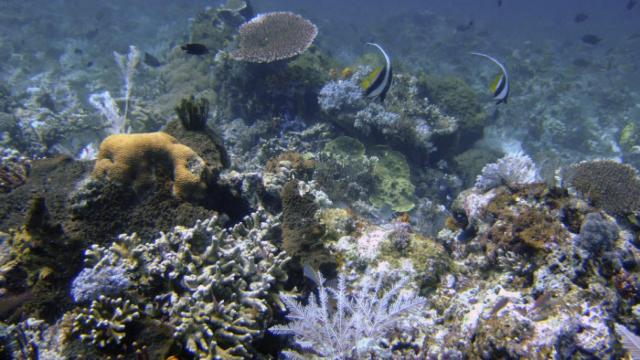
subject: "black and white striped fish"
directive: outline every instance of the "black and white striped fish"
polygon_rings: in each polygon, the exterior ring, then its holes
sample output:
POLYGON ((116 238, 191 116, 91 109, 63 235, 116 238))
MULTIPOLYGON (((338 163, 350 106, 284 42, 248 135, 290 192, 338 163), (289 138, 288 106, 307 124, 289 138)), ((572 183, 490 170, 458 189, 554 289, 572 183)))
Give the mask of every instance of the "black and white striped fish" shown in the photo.
POLYGON ((487 58, 499 66, 501 70, 501 74, 497 77, 491 87, 491 91, 493 92, 493 97, 497 104, 503 103, 501 102, 507 103, 510 87, 509 79, 507 70, 503 64, 496 59, 489 55, 477 52, 472 52, 471 54, 487 58))
POLYGON ((382 103, 391 85, 392 79, 392 70, 391 63, 390 59, 388 55, 381 46, 375 43, 366 43, 369 45, 375 46, 380 50, 383 55, 385 59, 385 65, 382 69, 377 75, 376 79, 365 89, 365 95, 370 98, 378 98, 382 103))

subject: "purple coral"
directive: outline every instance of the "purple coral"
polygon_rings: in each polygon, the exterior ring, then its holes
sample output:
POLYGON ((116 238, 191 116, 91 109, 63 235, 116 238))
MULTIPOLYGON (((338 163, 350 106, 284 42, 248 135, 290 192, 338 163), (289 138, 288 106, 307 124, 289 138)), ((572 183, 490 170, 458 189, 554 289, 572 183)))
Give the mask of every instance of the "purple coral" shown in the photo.
POLYGON ((580 233, 576 238, 576 244, 581 247, 588 250, 592 253, 597 253, 610 250, 614 247, 615 242, 618 238, 619 229, 615 222, 608 220, 606 217, 599 213, 590 213, 586 215, 585 220, 581 226, 580 233))
POLYGON ((267 63, 290 58, 303 53, 311 45, 317 34, 317 27, 311 22, 296 14, 289 12, 273 12, 259 15, 241 26, 237 38, 238 48, 231 52, 231 56, 237 60, 259 63, 267 63))
POLYGON ((83 302, 97 299, 100 295, 113 296, 118 294, 129 287, 131 283, 125 272, 125 268, 112 266, 103 266, 95 268, 86 268, 82 270, 74 280, 71 287, 71 294, 75 302, 83 302))

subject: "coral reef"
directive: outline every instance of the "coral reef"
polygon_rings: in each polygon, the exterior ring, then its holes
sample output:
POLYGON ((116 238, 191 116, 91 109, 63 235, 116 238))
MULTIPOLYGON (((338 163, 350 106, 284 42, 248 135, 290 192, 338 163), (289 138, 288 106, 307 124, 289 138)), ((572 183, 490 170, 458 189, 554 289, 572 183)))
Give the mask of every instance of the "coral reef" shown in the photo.
POLYGON ((446 77, 440 78, 422 73, 418 75, 419 88, 422 92, 422 95, 428 97, 431 101, 435 103, 446 113, 459 119, 460 130, 464 132, 479 131, 484 125, 487 119, 487 115, 480 104, 478 95, 462 78, 456 77, 446 77))
POLYGON ((185 129, 191 131, 203 131, 206 125, 209 111, 209 101, 205 98, 200 98, 197 101, 193 95, 187 99, 182 99, 179 105, 175 109, 179 119, 185 129))
POLYGON ((5 355, 10 356, 16 359, 22 359, 35 358, 47 360, 62 360, 66 358, 65 354, 61 350, 66 338, 66 334, 60 321, 54 325, 49 325, 44 321, 33 318, 29 318, 17 324, 8 326, 5 330, 2 324, 3 336, 13 337, 13 340, 8 342, 7 346, 0 351, 5 355))
POLYGON ((373 167, 374 188, 368 200, 376 207, 381 208, 388 206, 392 210, 398 212, 405 212, 409 211, 415 206, 414 199, 414 194, 415 188, 410 179, 410 171, 409 166, 404 156, 400 153, 384 147, 373 148, 373 152, 378 158, 373 167))
POLYGON ((121 134, 108 136, 101 144, 93 174, 95 178, 106 177, 112 181, 140 188, 148 185, 154 181, 153 176, 157 173, 170 173, 173 179, 172 193, 179 198, 199 198, 206 187, 209 175, 206 164, 202 158, 187 146, 180 144, 175 138, 165 133, 159 132, 157 133, 133 134, 121 134), (162 169, 168 167, 171 169, 162 169))
POLYGON ((306 51, 316 37, 318 30, 314 24, 298 15, 290 12, 272 12, 259 15, 242 25, 238 31, 237 40, 239 46, 230 53, 235 60, 259 63, 267 63, 290 58, 306 51))
POLYGON ((374 179, 372 175, 372 171, 375 161, 369 157, 365 155, 365 146, 360 142, 352 137, 341 136, 326 143, 323 150, 319 153, 316 164, 316 170, 314 174, 314 178, 322 189, 336 202, 352 203, 357 201, 366 202, 374 184, 374 179))
POLYGON ((596 254, 613 249, 616 241, 618 239, 620 230, 614 221, 608 219, 600 213, 590 213, 585 216, 584 221, 581 226, 579 235, 575 239, 576 245, 589 251, 592 253, 596 254))
POLYGON ((0 156, 0 193, 6 193, 23 184, 28 176, 30 169, 30 161, 25 157, 20 155, 20 154, 17 150, 11 149, 0 148, 1 151, 0 156))
POLYGON ((486 191, 496 187, 504 185, 512 189, 516 187, 541 181, 538 169, 530 157, 524 154, 515 153, 507 155, 496 162, 487 165, 483 167, 481 173, 477 178, 474 186, 481 190, 486 191))
POLYGON ((101 294, 98 298, 92 301, 89 307, 78 310, 73 319, 72 332, 78 334, 83 342, 85 341, 100 348, 104 348, 121 344, 126 335, 126 330, 128 325, 140 317, 140 310, 137 305, 129 300, 124 300, 121 298, 112 299, 101 294))
MULTIPOLYGON (((236 29, 244 20, 244 16, 241 15, 242 8, 239 6, 230 6, 222 5, 218 7, 209 7, 199 12, 193 20, 190 30, 190 38, 193 43, 197 43, 205 45, 208 49, 214 53, 227 47, 231 40, 236 29)), ((236 1, 239 3, 245 1, 236 1)))
POLYGON ((335 260, 331 258, 324 246, 321 239, 324 234, 324 228, 315 216, 319 208, 316 202, 316 198, 311 192, 305 191, 304 183, 295 180, 291 180, 284 185, 282 189, 282 245, 286 252, 292 256, 298 265, 306 263, 311 265, 315 268, 322 266, 332 266, 335 260))
POLYGON ((601 208, 613 215, 624 215, 640 209, 640 179, 635 168, 629 165, 620 163, 610 160, 592 160, 578 163, 562 169, 559 174, 562 185, 576 191, 579 195, 583 196, 596 206, 601 208))
MULTIPOLYGON (((186 28, 179 25, 198 10, 169 2, 160 7, 116 0, 97 7, 78 2, 3 2, 0 7, 0 156, 0 358, 35 359, 163 359, 392 358, 396 359, 623 358, 640 327, 640 178, 632 167, 640 164, 636 59, 637 35, 610 38, 606 47, 586 46, 577 39, 508 34, 497 39, 480 14, 473 25, 424 10, 387 15, 389 4, 371 8, 375 25, 352 21, 352 12, 324 17, 336 9, 321 2, 300 3, 298 12, 318 21, 318 27, 292 13, 269 13, 257 16, 248 0, 235 0, 200 10, 186 28), (512 102, 496 106, 480 92, 495 74, 495 67, 470 60, 469 49, 489 49, 505 62, 513 79, 512 102), (390 52, 396 74, 384 102, 365 98, 363 90, 380 58, 372 51, 357 58, 372 38, 390 52), (188 42, 206 46, 206 55, 189 54, 180 48, 188 42), (143 133, 106 139, 100 154, 95 149, 106 133, 124 131, 143 133), (547 183, 559 166, 560 187, 547 183), (624 160, 596 160, 566 165, 599 156, 624 160), (41 159, 59 152, 67 156, 41 159)), ((362 11, 361 6, 341 2, 340 7, 362 11)))
POLYGON ((456 173, 463 180, 465 188, 473 185, 478 175, 486 164, 496 162, 502 154, 499 152, 494 150, 483 148, 473 148, 454 156, 452 163, 456 173))
MULTIPOLYGON (((462 234, 462 230, 441 230, 439 240, 452 248, 455 262, 475 275, 463 275, 467 271, 458 272, 449 279, 449 283, 436 289, 434 308, 444 315, 434 321, 444 321, 443 326, 437 325, 427 343, 429 356, 472 356, 481 358, 530 356, 534 351, 543 357, 562 356, 578 353, 586 356, 609 357, 616 351, 611 347, 615 340, 608 324, 618 311, 614 304, 622 299, 621 294, 605 284, 615 271, 606 270, 626 257, 631 244, 621 242, 615 224, 585 205, 578 204, 564 192, 547 188, 541 184, 528 185, 512 194, 506 187, 491 190, 493 197, 478 210, 487 214, 476 218, 475 232, 469 238, 455 239, 462 234), (490 279, 481 286, 474 284, 476 275, 490 279)), ((463 193, 459 197, 467 197, 470 193, 463 193)))
POLYGON ((311 46, 307 51, 288 61, 263 64, 240 62, 233 60, 226 54, 221 54, 216 57, 213 75, 214 104, 216 109, 218 118, 227 119, 243 118, 250 123, 254 123, 257 119, 272 121, 277 118, 315 117, 318 109, 317 95, 319 90, 329 80, 329 69, 333 67, 335 62, 329 55, 315 46, 311 46))
POLYGON ((73 281, 71 285, 71 295, 75 302, 84 302, 97 299, 101 296, 115 296, 127 289, 133 283, 126 277, 125 269, 111 266, 107 266, 96 269, 92 268, 84 268, 73 281))
MULTIPOLYGON (((173 329, 175 338, 183 349, 199 358, 245 358, 257 355, 251 343, 258 338, 275 311, 280 309, 279 303, 274 296, 287 278, 284 268, 289 259, 285 253, 277 250, 271 242, 279 223, 262 210, 245 218, 244 222, 228 229, 221 226, 221 219, 217 217, 198 222, 193 228, 177 228, 147 244, 134 234, 120 236, 119 240, 107 247, 93 246, 87 251, 87 264, 97 271, 104 267, 120 267, 126 270, 127 276, 137 283, 135 294, 123 295, 120 302, 140 307, 140 319, 169 319, 168 323, 173 329)), ((126 323, 106 321, 112 331, 108 335, 112 342, 127 336, 126 323)), ((77 327, 85 334, 100 332, 100 323, 84 322, 77 327)), ((103 335, 90 337, 99 345, 106 341, 103 335)), ((78 321, 85 318, 79 315, 78 321)), ((119 305, 111 308, 120 309, 119 305)), ((108 300, 114 306, 113 300, 108 300)))
POLYGON ((440 108, 423 94, 417 77, 406 74, 394 74, 393 83, 386 98, 384 106, 375 102, 365 101, 359 84, 362 78, 367 72, 367 67, 363 67, 354 73, 350 79, 330 81, 320 90, 318 101, 321 108, 328 116, 329 120, 362 138, 365 142, 373 139, 379 143, 384 143, 402 150, 406 155, 411 154, 420 158, 435 150, 433 142, 434 138, 448 136, 458 131, 458 120, 441 112, 440 108), (419 156, 414 154, 423 154, 419 156))
MULTIPOLYGON (((312 294, 307 305, 297 302, 293 296, 286 295, 281 297, 289 311, 287 317, 290 321, 288 325, 271 327, 269 331, 279 334, 294 335, 295 344, 303 350, 324 358, 348 358, 389 357, 391 352, 387 347, 391 331, 398 326, 406 314, 417 311, 426 303, 426 299, 403 291, 408 282, 408 278, 400 278, 388 291, 383 293, 383 274, 368 275, 361 279, 358 287, 350 292, 347 287, 345 274, 339 274, 337 289, 326 289, 321 272, 317 274, 318 297, 312 294), (331 310, 330 299, 336 303, 336 310, 331 310)), ((292 358, 301 354, 287 352, 292 358)))

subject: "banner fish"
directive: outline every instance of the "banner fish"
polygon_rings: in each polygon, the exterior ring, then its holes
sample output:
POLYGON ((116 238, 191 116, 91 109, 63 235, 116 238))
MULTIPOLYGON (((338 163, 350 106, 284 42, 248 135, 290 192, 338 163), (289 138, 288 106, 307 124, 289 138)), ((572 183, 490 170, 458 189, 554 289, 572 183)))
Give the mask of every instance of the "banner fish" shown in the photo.
POLYGON ((378 98, 382 103, 391 85, 392 79, 392 70, 390 58, 380 45, 373 43, 366 43, 370 45, 377 47, 385 58, 385 66, 374 69, 362 82, 361 86, 365 91, 365 95, 370 98, 378 98))
POLYGON ((501 70, 501 74, 498 75, 495 80, 491 86, 491 90, 493 93, 493 97, 497 105, 503 102, 507 103, 509 93, 510 89, 509 79, 507 70, 504 65, 494 58, 488 55, 482 53, 476 52, 471 52, 471 54, 487 58, 499 66, 501 70))

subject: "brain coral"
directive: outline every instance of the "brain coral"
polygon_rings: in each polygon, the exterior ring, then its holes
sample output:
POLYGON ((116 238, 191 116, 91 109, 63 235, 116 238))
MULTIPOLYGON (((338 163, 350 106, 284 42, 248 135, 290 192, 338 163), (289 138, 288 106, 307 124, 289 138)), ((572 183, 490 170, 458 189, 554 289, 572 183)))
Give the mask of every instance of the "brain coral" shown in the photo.
POLYGON ((154 133, 128 134, 118 134, 107 137, 101 144, 93 173, 94 177, 100 178, 105 176, 111 180, 124 184, 131 184, 137 187, 153 182, 154 177, 163 173, 171 174, 173 180, 172 193, 179 198, 192 198, 197 197, 205 190, 208 171, 204 160, 190 148, 178 142, 174 137, 162 132, 154 133))
POLYGON ((298 15, 290 12, 272 12, 259 15, 241 26, 237 37, 238 47, 231 54, 233 59, 257 63, 267 63, 279 60, 287 59, 302 53, 311 45, 317 34, 318 30, 314 24, 298 15))

